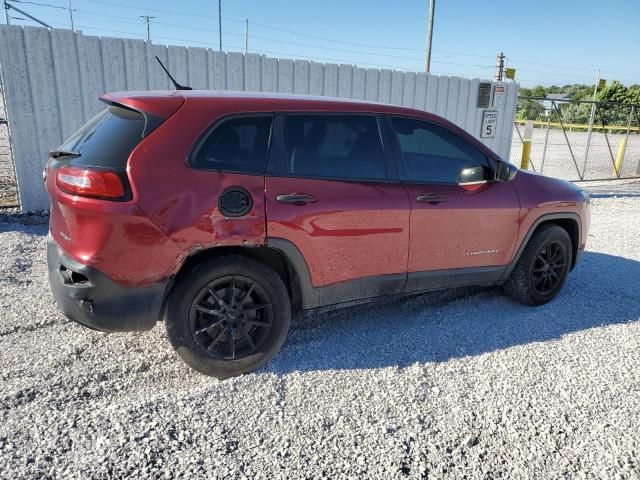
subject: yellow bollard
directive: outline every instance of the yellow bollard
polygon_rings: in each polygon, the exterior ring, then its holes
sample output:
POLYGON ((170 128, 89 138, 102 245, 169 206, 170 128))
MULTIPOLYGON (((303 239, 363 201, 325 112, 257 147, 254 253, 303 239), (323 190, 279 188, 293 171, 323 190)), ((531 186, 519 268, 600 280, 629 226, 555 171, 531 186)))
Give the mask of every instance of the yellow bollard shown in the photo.
POLYGON ((531 140, 526 138, 523 142, 522 150, 521 167, 523 169, 528 169, 530 160, 531 146, 531 140))
POLYGON ((619 176, 621 172, 621 169, 625 153, 627 140, 625 136, 620 142, 614 166, 613 173, 614 175, 619 176))
POLYGON ((521 169, 528 169, 530 161, 532 139, 533 133, 533 122, 528 120, 529 121, 525 121, 522 143, 523 141, 521 164, 521 169))

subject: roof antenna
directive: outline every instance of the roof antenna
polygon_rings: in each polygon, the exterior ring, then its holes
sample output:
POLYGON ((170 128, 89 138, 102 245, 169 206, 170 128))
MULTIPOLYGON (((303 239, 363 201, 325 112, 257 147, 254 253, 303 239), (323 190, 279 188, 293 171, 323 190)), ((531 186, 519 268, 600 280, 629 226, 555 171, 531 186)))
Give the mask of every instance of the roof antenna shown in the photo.
POLYGON ((192 88, 188 86, 184 86, 179 84, 172 76, 167 69, 160 60, 157 55, 155 57, 159 64, 169 77, 172 83, 174 84, 175 90, 192 90, 192 88))

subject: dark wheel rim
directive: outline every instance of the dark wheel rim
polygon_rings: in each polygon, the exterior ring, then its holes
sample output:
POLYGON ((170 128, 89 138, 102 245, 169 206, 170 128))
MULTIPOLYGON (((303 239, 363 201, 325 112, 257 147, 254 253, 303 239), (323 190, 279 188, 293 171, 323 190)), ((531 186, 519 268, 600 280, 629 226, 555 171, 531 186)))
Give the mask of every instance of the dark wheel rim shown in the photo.
POLYGON ((191 332, 194 340, 207 355, 215 358, 227 360, 237 360, 255 353, 266 339, 272 326, 273 315, 271 303, 265 290, 256 282, 249 278, 241 276, 226 276, 212 281, 200 290, 192 303, 189 316, 191 332))
POLYGON ((535 291, 541 295, 547 295, 555 290, 562 280, 567 264, 567 257, 565 249, 559 241, 552 241, 543 246, 536 256, 533 264, 532 277, 532 284, 535 291))

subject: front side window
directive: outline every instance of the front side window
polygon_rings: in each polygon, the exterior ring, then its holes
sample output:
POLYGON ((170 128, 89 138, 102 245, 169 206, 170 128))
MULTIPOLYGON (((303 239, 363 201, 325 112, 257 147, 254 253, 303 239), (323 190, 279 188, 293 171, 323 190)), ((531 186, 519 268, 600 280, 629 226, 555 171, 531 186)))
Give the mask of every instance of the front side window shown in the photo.
POLYGON ((482 166, 488 180, 489 167, 487 158, 482 152, 450 130, 435 124, 413 119, 401 118, 396 117, 391 120, 402 156, 400 168, 400 178, 405 181, 431 183, 454 184, 461 183, 461 173, 475 167, 482 166))
POLYGON ((283 120, 283 150, 278 169, 284 174, 294 176, 352 180, 381 180, 386 179, 385 161, 376 118, 372 116, 342 115, 284 115, 283 120))
POLYGON ((217 125, 205 135, 204 139, 197 145, 190 157, 189 164, 196 168, 207 170, 219 170, 243 173, 263 174, 265 167, 272 120, 272 116, 259 116, 257 117, 241 117, 228 119, 217 125))

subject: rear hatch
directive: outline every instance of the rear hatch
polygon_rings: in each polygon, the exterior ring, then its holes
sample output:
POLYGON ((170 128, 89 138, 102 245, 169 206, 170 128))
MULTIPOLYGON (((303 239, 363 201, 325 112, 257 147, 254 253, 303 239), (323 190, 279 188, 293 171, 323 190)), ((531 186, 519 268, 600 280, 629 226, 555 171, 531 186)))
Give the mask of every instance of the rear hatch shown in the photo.
POLYGON ((173 114, 184 104, 184 98, 171 92, 145 92, 139 93, 126 92, 106 95, 100 98, 107 107, 89 121, 58 147, 51 150, 45 172, 45 185, 51 197, 50 234, 62 249, 73 258, 84 263, 101 262, 109 257, 136 224, 145 224, 152 237, 157 229, 136 207, 128 175, 129 160, 135 156, 136 148, 173 114))
POLYGON ((113 94, 100 97, 108 106, 67 139, 62 145, 50 151, 47 172, 55 175, 54 186, 47 182, 47 187, 55 203, 57 192, 114 201, 125 201, 131 199, 131 192, 126 174, 128 159, 137 145, 157 128, 185 102, 182 96, 134 95, 113 94))

